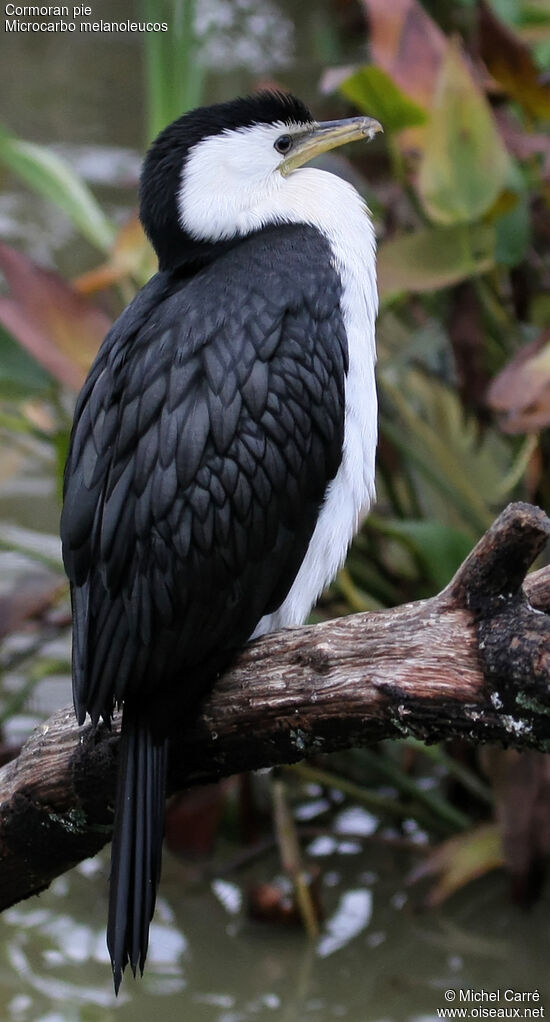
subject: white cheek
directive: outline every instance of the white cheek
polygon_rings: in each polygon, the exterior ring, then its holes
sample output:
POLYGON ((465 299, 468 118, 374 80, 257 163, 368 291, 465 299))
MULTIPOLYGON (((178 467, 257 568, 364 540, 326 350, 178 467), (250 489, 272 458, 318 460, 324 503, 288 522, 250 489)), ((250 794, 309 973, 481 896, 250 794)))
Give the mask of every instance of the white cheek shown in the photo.
POLYGON ((279 125, 256 125, 247 129, 239 129, 205 139, 196 145, 190 152, 183 169, 177 203, 180 223, 183 229, 197 239, 214 241, 223 240, 259 227, 266 221, 261 211, 277 194, 285 183, 278 169, 282 158, 273 147, 282 130, 288 131, 288 126, 279 125))

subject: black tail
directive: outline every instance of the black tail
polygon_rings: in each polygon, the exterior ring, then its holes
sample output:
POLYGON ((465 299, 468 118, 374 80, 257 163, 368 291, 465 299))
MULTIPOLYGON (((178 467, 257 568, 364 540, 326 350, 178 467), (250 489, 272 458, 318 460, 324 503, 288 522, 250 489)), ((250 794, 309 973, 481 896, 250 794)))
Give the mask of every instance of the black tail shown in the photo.
POLYGON ((112 964, 115 989, 118 993, 123 971, 129 962, 135 976, 137 966, 143 972, 148 947, 149 927, 154 910, 158 883, 160 878, 167 757, 167 742, 154 740, 147 722, 129 708, 125 708, 123 715, 116 810, 111 858, 110 894, 107 942, 112 964))

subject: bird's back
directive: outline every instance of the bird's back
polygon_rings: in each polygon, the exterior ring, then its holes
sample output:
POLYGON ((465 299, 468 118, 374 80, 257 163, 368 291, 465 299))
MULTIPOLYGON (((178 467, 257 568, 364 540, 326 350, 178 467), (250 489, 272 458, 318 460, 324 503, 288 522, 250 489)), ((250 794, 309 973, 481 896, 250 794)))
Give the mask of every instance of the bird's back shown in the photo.
POLYGON ((107 336, 78 405, 66 474, 62 534, 65 562, 72 586, 75 611, 74 682, 79 718, 109 716, 115 701, 154 694, 156 713, 164 716, 158 688, 175 686, 191 702, 227 657, 251 634, 262 615, 274 611, 284 599, 307 549, 320 504, 341 459, 347 350, 340 308, 340 285, 323 238, 311 227, 289 225, 258 232, 191 276, 158 274, 107 336))

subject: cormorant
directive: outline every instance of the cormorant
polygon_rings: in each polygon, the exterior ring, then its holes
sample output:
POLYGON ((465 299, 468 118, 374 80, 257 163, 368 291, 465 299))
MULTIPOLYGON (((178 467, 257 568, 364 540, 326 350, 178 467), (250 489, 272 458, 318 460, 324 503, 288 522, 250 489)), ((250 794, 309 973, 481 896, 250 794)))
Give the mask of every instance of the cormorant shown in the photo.
POLYGON ((217 674, 248 639, 282 627, 303 623, 321 592, 339 570, 358 524, 373 499, 377 412, 374 370, 377 302, 374 231, 366 204, 352 185, 332 174, 303 165, 324 151, 382 130, 376 120, 364 117, 318 124, 303 102, 288 94, 268 91, 186 113, 165 129, 148 150, 140 180, 140 221, 158 254, 159 270, 124 311, 105 338, 78 399, 67 464, 61 529, 65 567, 71 583, 73 615, 73 695, 78 722, 110 720, 115 706, 124 706, 112 853, 108 941, 116 991, 126 964, 143 971, 160 870, 168 740, 212 685, 217 674))

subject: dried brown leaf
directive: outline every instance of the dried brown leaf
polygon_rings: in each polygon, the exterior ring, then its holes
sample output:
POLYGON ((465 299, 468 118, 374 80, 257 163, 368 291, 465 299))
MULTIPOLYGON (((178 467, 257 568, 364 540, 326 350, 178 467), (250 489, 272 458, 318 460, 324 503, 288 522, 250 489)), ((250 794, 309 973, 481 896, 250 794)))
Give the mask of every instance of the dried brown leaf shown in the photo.
POLYGON ((540 893, 543 860, 550 854, 550 762, 547 756, 535 751, 504 750, 493 748, 484 751, 485 767, 492 780, 496 796, 497 818, 501 829, 502 843, 506 866, 511 878, 512 890, 515 900, 526 906, 530 905, 540 893))
POLYGON ((90 295, 129 278, 140 285, 146 282, 156 270, 156 258, 151 245, 146 236, 139 220, 138 214, 134 213, 121 229, 117 237, 109 259, 96 268, 80 276, 73 282, 76 289, 81 295, 90 295))
POLYGON ((500 833, 497 823, 488 823, 480 826, 451 838, 436 847, 420 864, 409 877, 409 882, 414 883, 427 877, 439 877, 428 893, 425 900, 426 907, 437 907, 453 894, 469 883, 495 869, 503 866, 504 862, 500 833))
POLYGON ((523 433, 539 431, 550 424, 550 329, 547 329, 533 342, 524 347, 500 373, 493 380, 487 392, 487 403, 499 415, 501 428, 507 433, 523 433))
MULTIPOLYGON (((296 895, 291 886, 285 883, 284 879, 279 882, 265 882, 252 885, 248 890, 247 909, 249 916, 258 921, 281 925, 299 925, 303 921, 296 895)), ((320 886, 321 872, 318 867, 313 867, 309 872, 307 879, 307 886, 317 920, 322 920, 324 916, 321 900, 320 886)))
POLYGON ((536 118, 550 118, 550 84, 543 82, 538 69, 527 46, 513 31, 498 18, 486 0, 481 0, 479 7, 479 38, 480 54, 494 78, 499 82, 508 94, 523 106, 527 113, 536 118))

